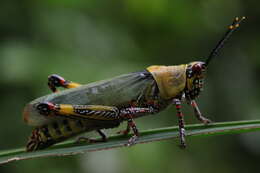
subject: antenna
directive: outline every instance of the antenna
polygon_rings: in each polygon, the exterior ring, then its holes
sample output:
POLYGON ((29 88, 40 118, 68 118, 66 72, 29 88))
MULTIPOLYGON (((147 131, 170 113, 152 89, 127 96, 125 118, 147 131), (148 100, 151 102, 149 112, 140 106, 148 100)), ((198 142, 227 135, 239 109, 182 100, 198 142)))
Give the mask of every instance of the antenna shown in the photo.
POLYGON ((233 22, 228 28, 228 29, 222 38, 218 43, 214 49, 212 50, 210 54, 206 60, 206 65, 207 67, 209 63, 212 59, 213 58, 217 56, 219 51, 224 45, 225 43, 234 31, 239 27, 241 22, 245 19, 247 19, 244 16, 240 18, 238 17, 236 17, 233 22))

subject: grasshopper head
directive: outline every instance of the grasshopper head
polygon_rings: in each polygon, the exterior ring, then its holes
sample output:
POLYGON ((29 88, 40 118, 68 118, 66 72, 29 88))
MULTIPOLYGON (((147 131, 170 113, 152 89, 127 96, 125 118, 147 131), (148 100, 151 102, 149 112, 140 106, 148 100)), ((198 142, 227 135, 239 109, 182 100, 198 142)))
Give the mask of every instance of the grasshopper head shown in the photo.
POLYGON ((192 62, 187 65, 186 72, 186 77, 187 75, 186 81, 185 94, 187 98, 193 99, 198 96, 200 92, 201 92, 203 88, 203 84, 206 70, 206 63, 198 61, 194 62, 192 62))
POLYGON ((230 24, 226 32, 222 38, 220 40, 215 47, 211 52, 208 57, 205 61, 205 62, 206 63, 197 61, 198 62, 192 62, 188 64, 186 70, 186 74, 187 78, 186 79, 185 94, 188 99, 193 99, 197 97, 202 89, 203 85, 203 81, 205 74, 206 69, 213 58, 215 58, 218 54, 220 50, 223 46, 225 42, 226 42, 233 32, 239 28, 240 24, 245 18, 246 17, 240 17, 242 18, 236 17, 231 25, 230 24))

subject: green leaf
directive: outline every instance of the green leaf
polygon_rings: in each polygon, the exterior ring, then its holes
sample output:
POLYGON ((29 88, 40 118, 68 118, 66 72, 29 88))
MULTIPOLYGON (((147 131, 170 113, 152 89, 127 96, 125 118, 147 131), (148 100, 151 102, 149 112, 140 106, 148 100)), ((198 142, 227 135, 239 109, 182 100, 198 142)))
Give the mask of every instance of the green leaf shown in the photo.
MULTIPOLYGON (((128 140, 131 135, 125 136, 121 136, 117 135, 109 138, 108 142, 103 143, 89 144, 83 143, 79 144, 75 144, 72 140, 54 146, 47 149, 34 152, 25 152, 25 148, 13 149, 0 152, 0 164, 2 164, 14 161, 36 158, 42 157, 53 156, 61 156, 78 154, 87 152, 91 152, 101 150, 106 150, 120 147, 124 147, 128 140)), ((260 120, 253 120, 249 121, 239 121, 229 122, 213 123, 209 125, 195 124, 186 126, 186 137, 203 137, 228 134, 241 133, 256 131, 260 131, 260 120)), ((178 127, 170 127, 155 129, 148 130, 140 132, 140 136, 137 141, 136 144, 163 140, 170 139, 174 139, 178 138, 178 127)))

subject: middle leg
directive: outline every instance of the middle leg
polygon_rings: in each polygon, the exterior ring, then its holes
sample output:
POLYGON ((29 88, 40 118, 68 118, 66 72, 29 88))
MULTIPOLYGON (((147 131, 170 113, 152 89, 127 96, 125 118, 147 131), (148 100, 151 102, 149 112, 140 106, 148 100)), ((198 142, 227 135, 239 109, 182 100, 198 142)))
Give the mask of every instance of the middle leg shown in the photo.
POLYGON ((121 118, 126 119, 127 121, 127 126, 126 130, 121 131, 117 132, 126 135, 130 132, 130 129, 134 130, 133 131, 133 135, 128 141, 127 146, 131 146, 135 144, 139 136, 139 132, 137 127, 133 119, 138 116, 138 114, 150 113, 154 113, 157 111, 151 106, 146 108, 136 107, 132 107, 121 109, 119 114, 121 118))

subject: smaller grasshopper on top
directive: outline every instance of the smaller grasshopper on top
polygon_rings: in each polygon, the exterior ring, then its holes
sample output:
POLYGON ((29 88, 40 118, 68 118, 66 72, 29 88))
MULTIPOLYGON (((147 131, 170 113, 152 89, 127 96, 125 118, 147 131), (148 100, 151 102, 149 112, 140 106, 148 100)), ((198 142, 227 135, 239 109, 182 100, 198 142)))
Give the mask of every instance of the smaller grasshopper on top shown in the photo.
POLYGON ((101 137, 100 139, 90 139, 79 136, 78 141, 83 140, 90 142, 104 142, 108 140, 102 129, 113 128, 118 126, 122 121, 127 121, 127 129, 118 133, 126 135, 132 128, 133 134, 126 144, 129 146, 134 144, 138 139, 139 133, 136 125, 134 119, 145 115, 158 113, 166 108, 170 105, 175 105, 177 113, 179 127, 180 147, 186 148, 185 138, 184 117, 181 110, 181 103, 185 101, 194 108, 194 113, 197 119, 205 124, 212 122, 202 115, 195 100, 199 95, 202 90, 204 77, 208 66, 211 61, 218 53, 232 33, 238 28, 241 22, 246 17, 238 18, 237 16, 229 27, 223 37, 209 55, 205 62, 196 61, 191 63, 173 66, 149 66, 145 71, 131 73, 123 75, 110 79, 83 85, 69 81, 57 75, 51 75, 48 79, 48 86, 54 93, 39 98, 32 101, 25 106, 23 114, 23 118, 26 123, 35 127, 30 137, 26 147, 27 151, 33 151, 46 148, 54 144, 65 140, 73 136, 90 131, 97 131, 101 137), (58 92, 57 87, 69 88, 58 92))

